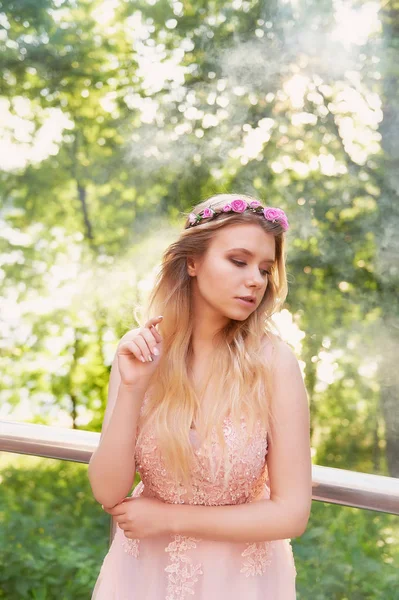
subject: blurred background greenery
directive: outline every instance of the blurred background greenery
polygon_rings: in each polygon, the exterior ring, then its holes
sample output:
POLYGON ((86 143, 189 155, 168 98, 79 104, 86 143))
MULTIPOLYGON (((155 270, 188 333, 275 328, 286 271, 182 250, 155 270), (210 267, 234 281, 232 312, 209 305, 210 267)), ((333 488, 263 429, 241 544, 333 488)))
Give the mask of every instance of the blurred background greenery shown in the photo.
MULTIPOLYGON (((134 308, 145 304, 164 248, 176 237, 191 206, 211 193, 235 191, 252 194, 287 211, 291 226, 287 236, 289 296, 275 322, 300 359, 310 399, 313 464, 399 477, 399 391, 398 352, 399 215, 398 124, 399 1, 315 0, 0 0, 0 343, 2 366, 0 382, 0 418, 100 431, 106 400, 110 365, 119 337, 137 323, 134 308)), ((86 466, 4 454, 0 459, 0 597, 9 599, 62 600, 89 598, 108 544, 108 519, 91 497, 86 466)), ((299 600, 394 600, 399 598, 399 525, 397 517, 314 502, 307 533, 294 541, 299 600)))

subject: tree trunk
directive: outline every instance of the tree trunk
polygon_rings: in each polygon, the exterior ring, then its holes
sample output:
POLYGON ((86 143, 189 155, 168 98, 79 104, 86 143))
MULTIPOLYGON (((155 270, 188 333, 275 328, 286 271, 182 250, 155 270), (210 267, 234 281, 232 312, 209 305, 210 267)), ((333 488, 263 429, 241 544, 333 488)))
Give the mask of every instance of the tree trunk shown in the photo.
POLYGON ((77 183, 77 187, 79 199, 82 209, 84 221, 86 236, 92 246, 94 239, 92 230, 92 226, 89 218, 86 197, 87 199, 87 195, 86 188, 82 186, 78 181, 77 183))

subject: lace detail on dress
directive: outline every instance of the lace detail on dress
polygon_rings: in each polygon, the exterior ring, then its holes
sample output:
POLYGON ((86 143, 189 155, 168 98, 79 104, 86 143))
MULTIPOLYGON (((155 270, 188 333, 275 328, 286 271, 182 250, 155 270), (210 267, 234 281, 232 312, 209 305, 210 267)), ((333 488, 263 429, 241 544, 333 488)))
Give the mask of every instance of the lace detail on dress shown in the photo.
POLYGON ((140 474, 141 480, 144 484, 147 491, 148 495, 155 497, 172 504, 184 503, 182 496, 186 493, 186 489, 180 484, 177 485, 173 478, 169 477, 162 457, 159 452, 154 434, 151 431, 144 434, 140 445, 136 445, 135 458, 137 472, 140 474))
POLYGON ((134 557, 137 558, 139 557, 139 539, 133 539, 127 538, 122 542, 122 546, 125 552, 134 557))
POLYGON ((165 552, 170 552, 171 564, 164 569, 168 574, 168 578, 167 595, 165 600, 184 600, 187 594, 194 595, 194 585, 198 580, 198 576, 203 574, 201 563, 194 565, 191 559, 186 553, 189 550, 197 547, 197 542, 202 541, 198 538, 175 535, 174 540, 165 548, 165 552))
POLYGON ((246 577, 264 574, 267 566, 271 564, 272 547, 270 542, 257 542, 255 543, 249 543, 241 555, 247 559, 243 561, 243 566, 240 572, 245 574, 246 577))
MULTIPOLYGON (((233 427, 232 418, 226 417, 223 431, 226 441, 231 467, 228 477, 228 484, 225 488, 224 481, 225 472, 223 464, 217 474, 213 477, 209 457, 206 451, 196 443, 194 448, 195 460, 191 474, 190 490, 186 489, 181 483, 176 482, 168 472, 157 445, 155 435, 151 428, 145 431, 140 444, 136 445, 136 466, 148 495, 158 498, 166 502, 176 504, 219 505, 240 504, 253 501, 264 490, 267 478, 266 456, 267 452, 267 434, 259 420, 254 435, 248 436, 246 429, 246 422, 242 420, 240 428, 233 427)), ((212 455, 218 458, 220 449, 215 431, 212 443, 212 455)), ((191 430, 190 435, 196 435, 197 431, 191 430)))

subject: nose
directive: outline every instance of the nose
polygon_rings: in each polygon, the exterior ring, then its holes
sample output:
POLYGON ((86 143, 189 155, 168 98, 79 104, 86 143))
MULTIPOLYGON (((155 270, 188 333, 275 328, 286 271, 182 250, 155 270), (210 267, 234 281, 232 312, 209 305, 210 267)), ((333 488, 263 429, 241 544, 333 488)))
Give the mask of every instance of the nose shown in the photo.
POLYGON ((259 271, 259 269, 256 269, 256 270, 253 274, 249 279, 248 286, 251 287, 261 288, 265 284, 265 280, 262 276, 259 271))

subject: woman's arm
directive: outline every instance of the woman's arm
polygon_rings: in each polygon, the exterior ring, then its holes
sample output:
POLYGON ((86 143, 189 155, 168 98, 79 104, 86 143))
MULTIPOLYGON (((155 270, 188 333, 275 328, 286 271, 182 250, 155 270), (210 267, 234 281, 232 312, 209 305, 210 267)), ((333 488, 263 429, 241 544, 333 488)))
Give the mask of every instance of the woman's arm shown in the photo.
MULTIPOLYGON (((118 367, 117 352, 112 363, 108 392, 108 400, 101 433, 100 442, 89 462, 88 475, 90 483, 95 499, 106 507, 114 506, 123 500, 133 486, 135 474, 135 462, 134 458, 137 424, 142 403, 146 390, 121 384, 121 380, 118 367)), ((130 331, 122 339, 120 343, 129 339, 130 331)))
POLYGON ((306 528, 310 513, 312 496, 312 471, 310 447, 310 424, 307 394, 298 362, 290 348, 284 343, 280 342, 276 350, 273 391, 273 444, 269 445, 267 461, 271 495, 269 499, 240 505, 218 506, 168 505, 166 509, 169 515, 171 532, 215 540, 250 542, 292 538, 302 535, 306 528))

